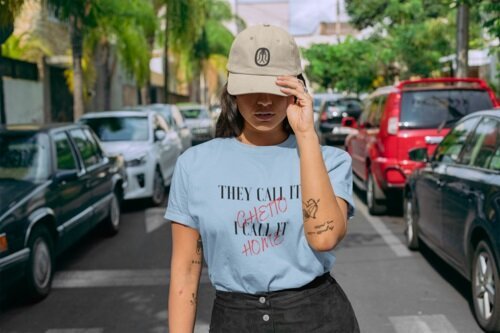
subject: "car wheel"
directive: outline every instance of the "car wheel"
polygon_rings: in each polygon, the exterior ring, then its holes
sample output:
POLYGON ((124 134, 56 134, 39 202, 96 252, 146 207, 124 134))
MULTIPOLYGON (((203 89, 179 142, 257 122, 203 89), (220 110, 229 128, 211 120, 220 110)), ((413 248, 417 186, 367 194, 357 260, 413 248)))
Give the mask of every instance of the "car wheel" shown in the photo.
POLYGON ((153 205, 157 206, 162 204, 165 198, 165 188, 163 178, 158 168, 155 172, 153 184, 153 188, 152 203, 153 205))
POLYGON ((500 331, 500 293, 496 290, 500 285, 497 263, 489 245, 486 241, 480 241, 475 250, 473 259, 471 284, 474 309, 476 319, 481 327, 488 332, 495 332, 500 331))
POLYGON ((409 249, 413 250, 417 250, 419 245, 418 234, 418 227, 417 222, 416 215, 414 210, 413 201, 411 197, 405 195, 403 207, 404 212, 404 216, 406 227, 405 232, 406 244, 409 249))
POLYGON ((28 263, 26 269, 26 286, 29 297, 36 301, 45 298, 49 293, 51 288, 54 266, 53 243, 52 238, 48 230, 44 226, 39 226, 34 228, 28 241, 28 245, 30 252, 28 263))
POLYGON ((371 173, 368 176, 366 188, 367 188, 366 193, 366 198, 368 209, 370 214, 374 215, 378 215, 384 213, 386 209, 385 205, 381 204, 382 203, 377 202, 375 185, 376 186, 375 182, 371 173))
POLYGON ((119 231, 120 225, 121 212, 120 205, 120 199, 117 193, 113 191, 111 200, 109 206, 109 212, 107 217, 104 222, 104 226, 106 234, 110 236, 116 235, 119 231))

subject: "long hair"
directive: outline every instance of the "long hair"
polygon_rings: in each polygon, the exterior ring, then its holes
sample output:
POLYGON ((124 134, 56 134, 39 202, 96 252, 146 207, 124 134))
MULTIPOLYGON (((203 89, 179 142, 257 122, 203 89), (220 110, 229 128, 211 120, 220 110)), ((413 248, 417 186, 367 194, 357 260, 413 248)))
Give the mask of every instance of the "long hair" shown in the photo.
MULTIPOLYGON (((243 129, 244 124, 244 120, 238 109, 236 101, 236 96, 230 95, 227 89, 227 82, 222 89, 220 100, 221 106, 221 112, 216 124, 216 130, 215 137, 236 137, 240 135, 243 129)), ((289 123, 287 118, 285 118, 282 124, 285 131, 289 134, 293 134, 293 131, 289 123)), ((301 73, 296 77, 303 82, 305 87, 305 80, 301 73)))

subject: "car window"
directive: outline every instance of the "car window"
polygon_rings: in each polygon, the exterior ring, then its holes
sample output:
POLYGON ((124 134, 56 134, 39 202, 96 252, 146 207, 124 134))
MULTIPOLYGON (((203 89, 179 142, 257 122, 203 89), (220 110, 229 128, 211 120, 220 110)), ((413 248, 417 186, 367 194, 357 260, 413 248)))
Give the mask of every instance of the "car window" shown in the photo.
POLYGON ((148 141, 149 135, 148 116, 125 116, 123 117, 109 117, 87 118, 82 119, 81 122, 88 125, 96 133, 100 140, 104 142, 111 141, 148 141))
POLYGON ((497 171, 500 171, 500 144, 498 144, 496 150, 494 156, 493 156, 489 166, 489 169, 497 171))
POLYGON ((209 115, 206 109, 202 108, 184 108, 180 110, 182 111, 181 112, 186 119, 204 119, 209 118, 209 115))
POLYGON ((154 127, 155 131, 158 130, 162 130, 166 132, 170 131, 169 130, 169 127, 167 123, 164 118, 158 115, 155 115, 154 118, 154 127))
POLYGON ((500 140, 500 126, 498 121, 489 117, 485 117, 479 123, 464 149, 461 159, 462 164, 483 168, 489 168, 493 160, 493 166, 495 166, 496 162, 494 158, 497 152, 500 140))
POLYGON ((381 103, 385 102, 385 97, 375 97, 371 102, 369 106, 369 112, 367 121, 370 125, 372 127, 379 127, 382 114, 381 103))
POLYGON ((436 128, 442 126, 449 127, 465 115, 481 110, 490 109, 494 106, 487 91, 483 90, 476 90, 444 89, 442 90, 412 91, 403 92, 401 104, 400 127, 405 128, 436 128))
POLYGON ((56 150, 56 169, 59 171, 66 171, 77 170, 78 166, 70 143, 68 138, 65 132, 61 132, 54 135, 54 142, 56 150))
POLYGON ((70 130, 70 134, 79 152, 84 164, 86 168, 93 166, 99 163, 100 159, 95 153, 94 148, 92 144, 88 139, 85 134, 81 129, 70 130))
POLYGON ((49 140, 47 134, 40 134, 26 133, 16 134, 2 133, 0 136, 0 179, 11 179, 31 181, 36 182, 46 180, 49 175, 50 152, 49 140))
POLYGON ((105 155, 101 148, 101 147, 96 139, 95 135, 89 130, 87 129, 83 129, 84 132, 87 138, 90 142, 91 143, 95 154, 101 163, 105 155))
POLYGON ((371 100, 367 100, 364 105, 363 111, 362 112, 359 118, 359 121, 360 125, 366 125, 370 112, 371 108, 371 104, 375 101, 371 100))
POLYGON ((446 163, 457 163, 460 153, 466 142, 468 138, 474 129, 478 121, 478 117, 474 117, 458 124, 456 126, 442 141, 439 145, 436 150, 434 159, 441 162, 446 163))

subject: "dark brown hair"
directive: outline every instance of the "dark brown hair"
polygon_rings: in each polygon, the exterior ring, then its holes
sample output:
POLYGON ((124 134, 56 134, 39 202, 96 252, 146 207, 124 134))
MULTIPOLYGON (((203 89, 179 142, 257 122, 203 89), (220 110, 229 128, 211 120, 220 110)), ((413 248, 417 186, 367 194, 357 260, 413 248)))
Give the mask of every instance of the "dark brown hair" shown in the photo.
MULTIPOLYGON (((221 106, 221 112, 216 124, 216 130, 215 137, 236 137, 240 135, 243 129, 244 124, 244 120, 238 109, 236 101, 236 96, 230 95, 227 89, 227 82, 222 89, 220 100, 221 106)), ((293 131, 286 117, 283 123, 284 130, 289 134, 293 134, 293 131)), ((296 77, 306 85, 304 77, 300 74, 296 77)))

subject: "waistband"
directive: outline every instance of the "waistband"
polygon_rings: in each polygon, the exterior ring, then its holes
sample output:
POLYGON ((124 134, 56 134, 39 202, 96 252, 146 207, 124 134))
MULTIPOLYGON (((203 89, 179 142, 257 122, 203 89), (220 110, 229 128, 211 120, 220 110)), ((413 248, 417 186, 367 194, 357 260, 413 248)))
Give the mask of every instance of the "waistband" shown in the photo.
POLYGON ((315 292, 315 290, 322 286, 329 285, 337 282, 335 280, 329 272, 317 277, 310 282, 300 287, 268 292, 263 292, 255 294, 242 293, 238 292, 234 292, 220 291, 216 290, 216 297, 220 299, 247 300, 251 301, 259 298, 263 296, 270 298, 279 298, 302 294, 307 293, 315 292))

